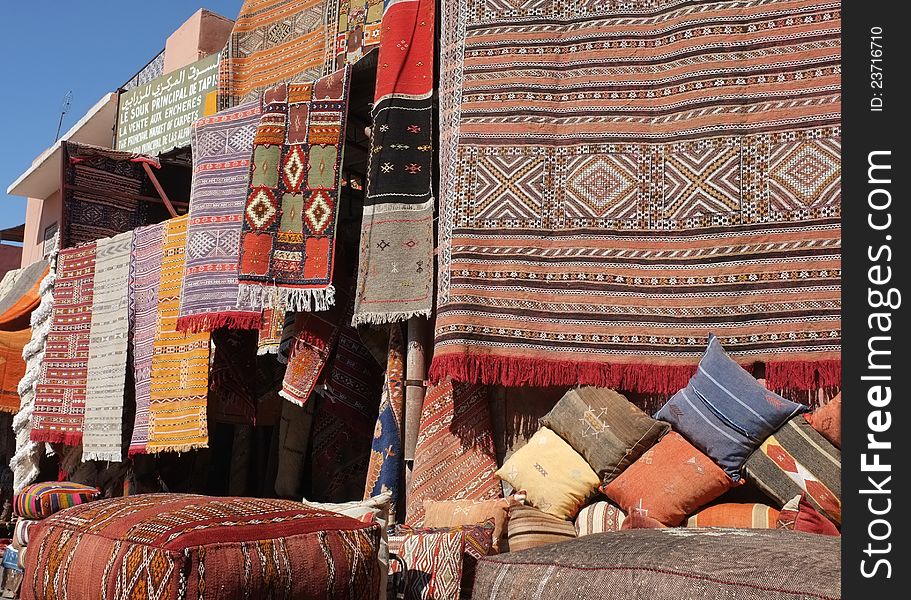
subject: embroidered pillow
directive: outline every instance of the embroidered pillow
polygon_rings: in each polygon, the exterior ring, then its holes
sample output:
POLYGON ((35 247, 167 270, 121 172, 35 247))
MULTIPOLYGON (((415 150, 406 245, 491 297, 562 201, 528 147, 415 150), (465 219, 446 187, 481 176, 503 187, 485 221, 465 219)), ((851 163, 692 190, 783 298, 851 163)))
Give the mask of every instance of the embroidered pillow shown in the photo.
POLYGON ((813 428, 818 432, 837 448, 841 447, 841 392, 830 401, 812 413, 804 415, 813 428))
POLYGON ((741 528, 757 528, 762 529, 775 528, 779 513, 777 509, 764 504, 754 503, 723 503, 707 507, 687 519, 686 527, 718 527, 741 528))
POLYGON ((541 427, 531 438, 526 445, 515 452, 496 473, 497 477, 509 483, 513 489, 526 492, 528 504, 561 519, 571 519, 577 514, 582 504, 595 490, 599 483, 598 476, 581 455, 549 428, 541 427))
POLYGON ((668 526, 678 526, 686 517, 712 501, 728 490, 733 484, 732 480, 710 459, 673 430, 666 435, 611 483, 601 490, 630 516, 633 511, 657 520, 668 526))
POLYGON ((749 458, 745 466, 746 477, 756 484, 764 493, 782 505, 797 494, 805 493, 810 503, 823 514, 837 524, 841 524, 841 452, 819 434, 801 415, 790 420, 764 442, 749 458))
POLYGON ((307 506, 332 512, 357 519, 363 522, 377 522, 381 528, 381 536, 377 555, 381 580, 378 600, 385 600, 387 588, 386 581, 386 576, 389 570, 389 554, 387 533, 392 494, 388 491, 365 500, 342 503, 323 503, 313 502, 303 499, 302 503, 307 506))
POLYGON ((777 529, 783 529, 813 533, 824 535, 839 536, 840 533, 834 524, 819 513, 806 499, 805 494, 799 494, 785 504, 779 514, 776 525, 777 529))
POLYGON ((489 519, 493 520, 495 526, 493 534, 492 552, 497 553, 508 550, 507 533, 508 509, 516 501, 511 497, 482 501, 463 500, 453 501, 444 501, 424 500, 423 504, 425 511, 423 526, 430 528, 449 527, 481 524, 489 519))
POLYGON ((513 552, 566 541, 577 538, 576 530, 572 523, 539 510, 531 506, 516 505, 509 508, 508 538, 510 551, 513 552))
POLYGON ((805 406, 791 402, 764 387, 727 355, 715 336, 710 334, 708 346, 687 386, 675 394, 657 413, 657 418, 668 422, 691 443, 715 461, 735 482, 740 480, 743 465, 752 452, 770 435, 790 418, 807 410, 805 406))
POLYGON ((541 419, 541 424, 549 428, 559 435, 586 460, 599 477, 603 486, 608 484, 671 428, 667 423, 655 420, 631 403, 627 398, 613 390, 593 387, 584 387, 568 391, 547 415, 541 419))
POLYGON ((43 482, 29 485, 14 497, 14 512, 18 517, 30 519, 44 519, 63 509, 82 504, 100 498, 101 492, 97 488, 70 482, 43 482))
POLYGON ((581 509, 575 520, 575 527, 578 537, 598 533, 620 531, 627 515, 618 507, 608 501, 600 501, 591 504, 581 509))

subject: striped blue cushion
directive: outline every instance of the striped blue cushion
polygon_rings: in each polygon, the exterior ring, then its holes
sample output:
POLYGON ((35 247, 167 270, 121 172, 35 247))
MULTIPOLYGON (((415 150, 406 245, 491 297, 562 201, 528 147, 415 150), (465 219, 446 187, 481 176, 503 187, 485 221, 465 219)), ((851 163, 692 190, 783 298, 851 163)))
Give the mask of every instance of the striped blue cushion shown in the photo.
POLYGON ((728 356, 714 335, 710 335, 707 349, 700 361, 696 373, 685 388, 676 393, 656 414, 656 418, 668 422, 691 443, 710 457, 735 480, 739 481, 741 468, 750 454, 760 446, 762 442, 792 417, 808 410, 806 406, 792 402, 765 388, 728 356))

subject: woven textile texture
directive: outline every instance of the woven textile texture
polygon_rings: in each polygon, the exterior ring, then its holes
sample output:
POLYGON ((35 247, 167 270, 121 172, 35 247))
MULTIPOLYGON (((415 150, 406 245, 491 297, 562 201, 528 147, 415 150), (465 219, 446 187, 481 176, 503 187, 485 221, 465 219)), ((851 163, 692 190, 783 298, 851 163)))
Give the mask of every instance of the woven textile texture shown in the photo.
POLYGON ((815 508, 837 524, 841 524, 841 453, 824 438, 800 415, 789 421, 771 436, 749 457, 744 468, 746 478, 757 485, 762 491, 782 505, 796 495, 804 493, 815 508))
POLYGON ((812 413, 804 415, 806 419, 813 427, 818 432, 834 446, 840 449, 841 445, 841 393, 839 392, 835 397, 812 413))
POLYGON ((96 245, 92 242, 79 247, 62 250, 58 255, 57 272, 53 295, 53 322, 47 340, 41 375, 36 388, 35 407, 32 417, 31 440, 39 442, 61 443, 74 446, 82 441, 89 347, 89 338, 92 319, 93 289, 96 245))
POLYGON ((508 550, 506 535, 509 508, 517 503, 513 497, 479 501, 468 500, 446 501, 437 501, 425 499, 423 505, 425 510, 424 527, 430 528, 467 526, 482 523, 491 518, 494 526, 491 551, 495 553, 508 550))
POLYGON ((287 315, 283 310, 267 308, 262 311, 261 323, 258 329, 257 355, 274 354, 279 354, 284 325, 287 315))
POLYGON ((379 411, 375 426, 367 472, 367 478, 364 495, 365 499, 388 491, 391 495, 390 520, 395 523, 396 509, 401 498, 404 475, 402 428, 404 412, 405 360, 404 339, 400 325, 390 325, 388 352, 379 411))
POLYGON ((329 43, 325 0, 244 0, 219 64, 218 109, 222 110, 257 99, 264 90, 280 83, 295 81, 311 81, 324 74, 325 65, 329 57, 329 43))
POLYGON ((237 274, 242 216, 246 195, 253 141, 261 110, 259 102, 254 101, 199 120, 193 124, 191 142, 193 153, 193 172, 191 185, 186 254, 186 267, 177 326, 179 330, 210 331, 220 327, 252 329, 260 325, 261 311, 252 307, 238 304, 238 285, 237 274))
POLYGON ((840 532, 832 522, 816 510, 807 499, 806 494, 802 493, 784 504, 775 523, 775 528, 780 529, 792 530, 824 535, 839 536, 840 532))
POLYGON ((207 416, 207 404, 210 346, 210 332, 189 333, 176 331, 181 286, 185 265, 185 250, 188 215, 167 220, 164 233, 160 283, 158 292, 157 323, 153 345, 149 402, 147 452, 172 451, 184 451, 208 446, 207 416))
POLYGON ((581 536, 598 533, 619 531, 626 517, 625 513, 617 506, 607 501, 599 501, 583 507, 577 516, 574 523, 577 534, 581 536))
POLYGON ((516 505, 509 508, 509 522, 507 527, 509 550, 514 552, 549 544, 554 544, 573 539, 578 535, 572 522, 551 515, 531 506, 516 505))
POLYGON ((46 482, 29 485, 14 497, 14 511, 16 515, 24 519, 44 519, 64 509, 95 500, 100 497, 101 492, 93 487, 71 482, 46 482))
POLYGON ((155 222, 167 217, 163 205, 148 200, 159 197, 144 170, 143 163, 157 169, 161 166, 156 158, 65 141, 63 145, 64 176, 63 183, 63 205, 64 209, 63 228, 60 234, 60 247, 70 247, 131 230, 148 222, 155 222))
POLYGON ((19 519, 16 523, 13 535, 13 544, 22 547, 28 546, 31 536, 31 530, 38 522, 38 521, 26 519, 19 519))
POLYGON ((502 497, 502 488, 494 473, 497 469, 496 452, 486 388, 447 381, 428 389, 424 400, 406 509, 406 524, 422 525, 424 517, 423 500, 485 500, 502 497))
POLYGON ((346 64, 354 64, 367 53, 379 44, 384 8, 384 0, 333 0, 328 3, 328 25, 333 28, 331 38, 335 42, 332 51, 333 69, 337 69, 346 64))
POLYGON ((263 308, 271 307, 296 312, 328 309, 334 302, 333 274, 338 196, 346 127, 350 68, 346 67, 312 83, 281 85, 266 91, 263 97, 263 112, 255 137, 242 233, 239 276, 241 301, 263 308))
POLYGON ((9 272, 4 278, 4 283, 8 283, 0 300, 0 412, 18 413, 20 407, 19 384, 26 372, 26 363, 22 352, 32 337, 30 315, 39 306, 41 282, 48 273, 48 263, 42 260, 34 263, 28 267, 9 272))
POLYGON ((287 400, 302 407, 310 398, 321 375, 338 338, 340 330, 341 313, 336 306, 324 313, 296 313, 294 326, 295 334, 291 343, 288 360, 279 394, 287 400))
POLYGON ((10 467, 13 473, 13 490, 16 494, 39 476, 40 460, 44 453, 45 445, 31 440, 32 418, 35 405, 37 386, 43 366, 47 338, 53 323, 53 290, 56 277, 56 238, 50 240, 49 269, 39 286, 40 303, 32 313, 30 319, 32 334, 30 341, 23 347, 22 356, 26 364, 25 374, 19 383, 20 410, 12 419, 12 427, 15 438, 15 451, 10 462, 10 467))
POLYGON ((122 430, 129 330, 128 287, 133 232, 129 231, 112 237, 98 240, 96 247, 94 285, 88 353, 86 393, 82 461, 98 460, 119 462, 122 458, 122 430))
POLYGON ((775 528, 779 514, 779 510, 763 504, 733 503, 723 503, 708 507, 689 517, 685 523, 686 527, 717 527, 740 528, 775 528))
POLYGON ((430 316, 433 299, 433 220, 435 205, 432 188, 432 128, 435 1, 431 0, 407 0, 388 3, 383 18, 374 103, 372 110, 371 148, 363 213, 354 323, 380 323, 402 321, 416 315, 430 316))
POLYGON ((473 597, 494 600, 520 598, 601 600, 609 589, 611 596, 622 599, 647 598, 654 600, 678 600, 682 598, 725 599, 732 598, 782 600, 805 598, 833 600, 841 597, 841 555, 838 539, 790 531, 774 530, 641 529, 589 536, 557 545, 484 558, 478 564, 473 597), (782 560, 783 556, 801 558, 797 560, 782 560))
POLYGON ((129 451, 129 455, 145 453, 148 440, 148 413, 150 397, 152 360, 157 321, 159 292, 165 228, 164 222, 135 230, 131 252, 129 296, 129 319, 132 326, 132 359, 134 372, 135 400, 136 407, 129 451))
POLYGON ((746 5, 734 0, 661 0, 626 3, 545 1, 520 3, 444 0, 442 6, 439 276, 434 358, 429 377, 502 385, 592 385, 643 393, 672 394, 687 384, 705 344, 709 325, 724 323, 720 341, 742 365, 765 362, 769 388, 795 395, 840 384, 840 6, 824 0, 781 3, 761 0, 746 5))
MULTIPOLYGON (((310 498, 317 501, 337 502, 363 499, 374 428, 377 419, 382 381, 382 370, 361 342, 354 328, 348 325, 341 329, 334 355, 327 367, 326 389, 316 408, 311 445, 310 498)), ((349 302, 343 323, 350 322, 351 306, 349 302)))
POLYGON ((34 535, 25 566, 23 600, 96 600, 101 597, 128 600, 199 600, 207 598, 234 600, 269 598, 369 600, 376 597, 380 576, 377 565, 379 525, 304 506, 295 501, 246 498, 218 498, 177 494, 151 494, 97 501, 53 515, 34 535))
POLYGON ((583 456, 605 485, 618 475, 668 431, 671 427, 666 423, 653 419, 616 391, 591 387, 583 387, 568 391, 551 411, 541 419, 540 423, 558 434, 575 450, 583 456))

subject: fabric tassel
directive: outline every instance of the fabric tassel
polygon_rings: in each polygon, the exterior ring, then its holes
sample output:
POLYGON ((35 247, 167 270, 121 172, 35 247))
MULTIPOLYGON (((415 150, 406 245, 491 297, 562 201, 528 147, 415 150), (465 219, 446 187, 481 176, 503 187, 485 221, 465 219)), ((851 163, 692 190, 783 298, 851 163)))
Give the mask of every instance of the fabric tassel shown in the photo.
POLYGON ((258 329, 261 324, 261 313, 241 312, 221 312, 208 314, 197 314, 181 317, 177 320, 177 331, 195 333, 225 328, 239 330, 245 330, 258 329))

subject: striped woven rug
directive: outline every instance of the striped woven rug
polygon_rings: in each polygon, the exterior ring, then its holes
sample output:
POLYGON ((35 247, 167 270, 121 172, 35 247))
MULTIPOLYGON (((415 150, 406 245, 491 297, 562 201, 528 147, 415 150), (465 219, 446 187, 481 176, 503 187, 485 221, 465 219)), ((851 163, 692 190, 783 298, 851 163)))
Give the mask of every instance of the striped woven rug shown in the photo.
POLYGON ((740 364, 765 363, 768 386, 797 393, 840 384, 840 211, 840 4, 826 0, 632 0, 628 2, 486 2, 442 0, 441 81, 441 178, 438 311, 431 378, 520 386, 589 384, 647 393, 673 393, 687 383, 712 331, 740 364))

